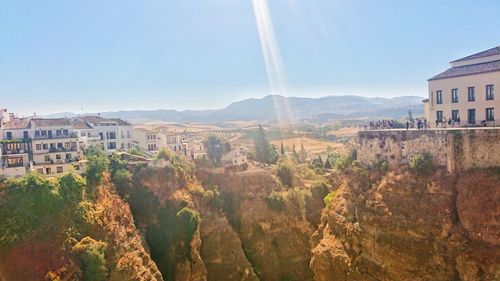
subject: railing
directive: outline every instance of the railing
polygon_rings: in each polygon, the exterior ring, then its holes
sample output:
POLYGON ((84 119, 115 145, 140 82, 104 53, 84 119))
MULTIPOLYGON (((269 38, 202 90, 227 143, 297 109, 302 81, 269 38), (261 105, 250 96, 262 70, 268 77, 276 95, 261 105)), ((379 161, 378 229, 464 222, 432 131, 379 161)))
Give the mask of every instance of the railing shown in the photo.
POLYGON ((34 141, 35 140, 52 139, 57 139, 72 138, 76 138, 78 137, 76 133, 70 133, 72 134, 62 135, 53 135, 49 137, 48 135, 40 136, 42 135, 37 136, 33 136, 34 141))

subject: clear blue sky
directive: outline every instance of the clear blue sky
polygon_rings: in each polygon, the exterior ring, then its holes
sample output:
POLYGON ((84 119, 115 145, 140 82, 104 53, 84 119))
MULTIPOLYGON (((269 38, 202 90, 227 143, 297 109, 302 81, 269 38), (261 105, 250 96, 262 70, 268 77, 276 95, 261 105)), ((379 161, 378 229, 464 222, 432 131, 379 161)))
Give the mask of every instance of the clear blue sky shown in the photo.
MULTIPOLYGON (((66 1, 46 0, 0 0, 0 106, 23 114, 68 111, 96 112, 124 109, 199 109, 224 107, 231 102, 250 97, 262 97, 269 93, 267 77, 254 17, 251 0, 105 0, 66 1)), ((352 94, 371 96, 427 95, 426 79, 446 69, 450 61, 500 44, 500 1, 418 0, 268 0, 287 78, 288 95, 315 97, 329 95, 352 94)))

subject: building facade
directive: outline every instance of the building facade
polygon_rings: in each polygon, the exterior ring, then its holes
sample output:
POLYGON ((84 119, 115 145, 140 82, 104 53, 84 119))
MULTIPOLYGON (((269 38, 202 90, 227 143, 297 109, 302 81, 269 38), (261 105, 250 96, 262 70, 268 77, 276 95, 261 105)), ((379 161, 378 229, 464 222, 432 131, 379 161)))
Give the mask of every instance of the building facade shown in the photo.
POLYGON ((133 128, 133 141, 135 146, 141 150, 149 154, 154 154, 160 149, 161 145, 161 141, 160 134, 157 132, 143 128, 135 127, 137 128, 133 128))
POLYGON ((453 126, 457 127, 470 126, 496 126, 500 125, 500 94, 497 93, 500 87, 500 46, 450 62, 451 68, 433 77, 428 80, 429 92, 429 98, 424 101, 424 114, 431 127, 453 126))
POLYGON ((97 117, 59 118, 39 118, 35 117, 19 118, 11 114, 7 114, 7 110, 0 110, 0 177, 7 177, 23 176, 31 170, 46 175, 57 175, 72 171, 79 173, 84 173, 86 168, 86 162, 83 158, 83 150, 87 147, 96 145, 102 148, 104 152, 110 154, 118 150, 125 150, 132 147, 132 125, 120 119, 109 119, 97 117))

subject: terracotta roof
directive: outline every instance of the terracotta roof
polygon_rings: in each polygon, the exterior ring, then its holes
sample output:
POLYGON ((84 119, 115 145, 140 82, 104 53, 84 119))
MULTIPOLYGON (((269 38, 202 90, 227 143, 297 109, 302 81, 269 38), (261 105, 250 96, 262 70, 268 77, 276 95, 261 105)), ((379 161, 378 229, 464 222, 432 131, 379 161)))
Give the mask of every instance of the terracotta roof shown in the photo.
POLYGON ((15 118, 17 119, 12 119, 8 122, 4 123, 3 127, 5 128, 3 129, 26 129, 31 127, 30 124, 30 119, 19 119, 15 118))
POLYGON ((121 119, 117 118, 105 118, 98 116, 83 116, 79 118, 85 121, 94 123, 95 122, 115 122, 120 126, 129 126, 131 125, 127 122, 121 119))
POLYGON ((500 46, 498 46, 491 49, 474 54, 457 60, 451 62, 458 62, 463 61, 480 58, 496 55, 500 54, 500 46))
POLYGON ((74 118, 70 120, 74 129, 92 129, 93 127, 84 120, 78 118, 74 118))
POLYGON ((68 118, 52 118, 48 119, 38 118, 32 118, 30 123, 37 127, 49 127, 68 126, 73 126, 68 118))
POLYGON ((428 81, 463 76, 477 74, 489 72, 500 71, 500 60, 495 61, 491 62, 462 66, 458 67, 453 67, 429 79, 428 81))
POLYGON ((130 126, 131 124, 119 118, 111 118, 108 120, 111 120, 116 121, 119 126, 130 126))

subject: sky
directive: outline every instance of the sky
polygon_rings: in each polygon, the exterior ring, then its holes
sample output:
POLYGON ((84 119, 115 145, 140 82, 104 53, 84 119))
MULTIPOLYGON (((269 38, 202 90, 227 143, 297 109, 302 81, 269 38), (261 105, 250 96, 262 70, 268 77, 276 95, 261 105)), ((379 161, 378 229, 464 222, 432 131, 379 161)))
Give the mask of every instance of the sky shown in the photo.
MULTIPOLYGON (((23 115, 62 112, 97 112, 139 109, 211 109, 224 107, 232 102, 251 97, 262 97, 271 93, 269 82, 251 0, 89 0, 83 1, 43 0, 0 0, 0 107, 23 115)), ((461 1, 457 0, 268 0, 269 12, 282 65, 285 88, 284 96, 315 97, 334 95, 355 95, 389 97, 408 95, 427 96, 427 78, 447 69, 449 61, 500 45, 500 0, 461 1)))

